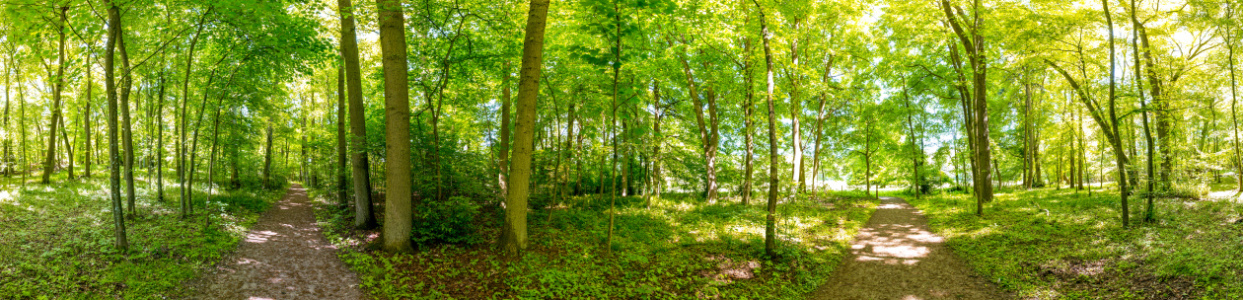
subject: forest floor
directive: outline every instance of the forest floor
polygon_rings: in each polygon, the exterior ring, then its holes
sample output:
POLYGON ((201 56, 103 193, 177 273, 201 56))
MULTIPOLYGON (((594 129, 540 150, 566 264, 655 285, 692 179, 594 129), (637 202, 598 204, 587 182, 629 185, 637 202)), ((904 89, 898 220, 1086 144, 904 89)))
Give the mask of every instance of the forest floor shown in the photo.
MULTIPOLYGON (((1121 228, 1121 208, 1117 188, 1108 184, 1103 190, 1097 185, 1091 191, 1050 187, 1028 190, 999 190, 993 202, 986 205, 983 217, 976 215, 974 200, 970 195, 940 193, 909 201, 926 214, 932 232, 945 238, 946 244, 979 274, 1023 299, 1243 299, 1243 205, 1219 199, 1183 196, 1157 195, 1154 200, 1155 220, 1143 222, 1147 204, 1142 190, 1129 199, 1131 228, 1121 228)), ((1212 185, 1212 191, 1228 189, 1212 185)), ((1207 188, 1198 194, 1211 195, 1207 188)))
MULTIPOLYGON (((469 232, 452 234, 459 242, 434 241, 420 244, 414 254, 392 254, 375 250, 377 231, 352 229, 352 210, 339 208, 331 195, 313 197, 326 236, 343 250, 338 252, 342 260, 359 274, 364 289, 377 299, 804 299, 830 276, 849 251, 849 242, 876 209, 878 200, 861 197, 862 192, 839 195, 782 200, 778 207, 777 257, 770 259, 764 255, 765 208, 762 198, 743 206, 735 196, 709 202, 696 195, 663 194, 648 206, 644 197, 616 197, 616 209, 610 209, 610 199, 596 195, 570 197, 557 202, 539 194, 531 200, 533 209, 528 215, 529 248, 521 259, 505 262, 495 251, 502 213, 486 203, 461 205, 472 209, 460 214, 430 215, 415 213, 415 236, 449 225, 459 216, 476 217, 469 232), (606 247, 611 211, 615 216, 612 243, 606 247), (424 225, 424 218, 438 222, 424 225)), ((475 202, 459 196, 418 206, 416 212, 438 211, 443 203, 475 202)), ((376 197, 378 218, 383 219, 383 197, 376 197)))
POLYGON ((189 284, 190 299, 362 299, 366 296, 359 288, 359 279, 336 256, 336 247, 328 243, 315 223, 314 213, 305 188, 295 183, 279 203, 262 216, 233 253, 229 255, 209 273, 189 284))
POLYGON ((998 290, 996 285, 979 276, 947 247, 943 243, 943 238, 930 232, 923 214, 901 198, 883 197, 881 203, 868 222, 851 243, 851 251, 828 281, 808 298, 813 299, 970 299, 989 300, 1014 298, 998 290))
POLYGON ((0 178, 0 249, 0 299, 180 299, 180 287, 234 248, 262 212, 283 193, 283 189, 268 191, 254 189, 216 190, 204 209, 205 189, 195 189, 196 210, 186 218, 181 217, 177 188, 171 179, 165 179, 165 201, 157 201, 155 185, 140 175, 136 181, 136 214, 128 214, 126 224, 130 247, 126 252, 114 247, 114 228, 106 178, 98 174, 93 178, 65 178, 64 172, 53 175, 53 184, 39 184, 33 175, 24 185, 16 178, 0 178))

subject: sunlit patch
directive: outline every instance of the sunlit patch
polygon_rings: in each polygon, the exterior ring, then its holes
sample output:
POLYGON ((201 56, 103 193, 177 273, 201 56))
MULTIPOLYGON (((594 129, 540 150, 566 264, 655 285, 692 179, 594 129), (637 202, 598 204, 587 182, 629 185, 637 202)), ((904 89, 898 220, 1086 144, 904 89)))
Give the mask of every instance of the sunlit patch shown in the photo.
POLYGON ((262 243, 267 242, 271 238, 279 235, 280 234, 270 231, 254 231, 246 235, 245 241, 253 243, 262 243))
POLYGON ((253 296, 246 299, 251 300, 273 300, 272 298, 260 297, 255 297, 253 296))
POLYGON ((914 295, 908 295, 904 297, 903 296, 902 300, 921 300, 923 299, 919 297, 914 295))

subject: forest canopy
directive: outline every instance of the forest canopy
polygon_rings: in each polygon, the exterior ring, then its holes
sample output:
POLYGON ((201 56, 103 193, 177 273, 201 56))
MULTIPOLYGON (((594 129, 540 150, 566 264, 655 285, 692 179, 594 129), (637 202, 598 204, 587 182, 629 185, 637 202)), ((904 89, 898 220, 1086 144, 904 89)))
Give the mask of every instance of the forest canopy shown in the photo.
MULTIPOLYGON (((840 261, 849 261, 874 215, 899 206, 925 211, 930 233, 939 235, 999 292, 1009 296, 1084 295, 1089 298, 1196 296, 1225 300, 1242 294, 1238 197, 1243 191, 1243 151, 1240 146, 1238 53, 1243 36, 1240 2, 1215 0, 928 0, 904 1, 858 0, 532 0, 528 1, 438 0, 0 0, 0 64, 4 96, 0 130, 0 257, 0 294, 19 298, 123 295, 189 297, 175 290, 251 238, 273 209, 303 198, 314 211, 306 214, 374 298, 440 297, 605 298, 820 297, 840 261), (424 275, 475 266, 474 258, 490 262, 478 288, 423 286, 424 275), (1093 285, 1064 284, 1063 272, 1083 266, 1113 268, 1093 285), (36 265, 81 264, 84 256, 95 262, 83 279, 69 279, 68 271, 36 265), (1024 246, 1063 245, 1071 248, 1036 254, 1024 246), (1146 276, 1169 281, 1164 290, 1140 284, 1146 276), (139 269, 178 276, 135 276, 139 269), (380 272, 385 264, 408 272, 380 272)), ((441 281, 462 284, 464 278, 445 274, 441 281)))

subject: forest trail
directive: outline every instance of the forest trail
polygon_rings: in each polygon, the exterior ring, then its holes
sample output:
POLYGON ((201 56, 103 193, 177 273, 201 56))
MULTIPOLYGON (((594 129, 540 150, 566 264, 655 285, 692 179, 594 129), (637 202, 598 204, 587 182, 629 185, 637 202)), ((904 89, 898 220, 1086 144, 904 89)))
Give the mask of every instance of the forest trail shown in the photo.
POLYGON ((336 247, 328 243, 315 223, 314 213, 305 188, 295 183, 282 199, 264 214, 239 245, 235 252, 226 256, 223 261, 210 272, 190 285, 188 295, 194 299, 366 299, 365 293, 360 290, 358 277, 342 263, 335 254, 336 247))
POLYGON ((976 274, 944 244, 943 238, 930 232, 925 218, 921 212, 900 198, 883 197, 880 205, 866 225, 850 244, 852 249, 832 276, 816 291, 810 295, 809 299, 876 300, 898 299, 902 300, 953 299, 1012 299, 1012 295, 1001 292, 997 286, 976 274))

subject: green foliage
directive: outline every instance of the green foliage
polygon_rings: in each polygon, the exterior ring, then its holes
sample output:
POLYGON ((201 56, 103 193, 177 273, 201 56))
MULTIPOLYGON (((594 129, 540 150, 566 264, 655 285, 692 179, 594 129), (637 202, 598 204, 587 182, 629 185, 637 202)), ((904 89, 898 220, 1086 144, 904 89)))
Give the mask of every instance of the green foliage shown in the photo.
POLYGON ((480 206, 468 198, 457 196, 453 196, 444 201, 429 201, 423 204, 415 213, 413 226, 411 232, 411 237, 416 244, 425 245, 438 243, 463 244, 476 244, 482 242, 480 237, 475 219, 479 214, 480 206))
MULTIPOLYGON (((179 298, 182 284, 221 259, 223 255, 234 248, 261 213, 285 192, 240 190, 214 195, 207 208, 183 220, 177 212, 179 208, 175 198, 165 202, 151 202, 155 192, 144 185, 138 185, 138 216, 127 220, 131 250, 125 253, 113 247, 113 234, 107 196, 101 186, 106 180, 69 180, 55 186, 30 185, 6 194, 10 197, 0 202, 0 258, 0 294, 17 298, 46 299, 122 298, 131 299, 179 298)), ((205 190, 196 190, 196 199, 205 199, 205 190)))
MULTIPOLYGON (((537 210, 530 213, 531 249, 517 261, 503 262, 489 245, 437 245, 410 255, 373 252, 365 248, 367 234, 349 231, 347 211, 336 210, 329 205, 320 205, 316 213, 331 241, 344 249, 338 256, 360 274, 364 288, 380 299, 479 299, 498 298, 557 299, 590 297, 620 299, 691 299, 719 297, 761 299, 799 299, 822 284, 848 249, 848 241, 868 219, 877 203, 873 200, 834 197, 821 203, 805 199, 779 205, 780 258, 769 262, 764 258, 763 231, 765 213, 761 205, 744 206, 731 202, 708 204, 701 198, 672 194, 670 198, 655 199, 652 209, 644 209, 644 198, 618 197, 612 249, 602 249, 609 221, 608 202, 591 197, 575 197, 565 200, 567 207, 550 212, 537 210)), ((495 236, 493 228, 477 228, 489 244, 495 236)))
MULTIPOLYGON (((1001 194, 986 209, 985 217, 974 216, 974 201, 967 195, 938 195, 910 201, 928 215, 933 231, 947 238, 947 243, 977 271, 1005 289, 1017 292, 1022 297, 1044 297, 1061 294, 1071 298, 1123 299, 1143 295, 1147 297, 1184 297, 1210 299, 1230 299, 1243 296, 1243 244, 1238 243, 1239 224, 1229 222, 1240 217, 1232 203, 1161 198, 1156 200, 1157 220, 1152 223, 1132 223, 1134 227, 1128 230, 1118 228, 1118 198, 1116 190, 1106 190, 1089 196, 1084 191, 1045 189, 1001 194)), ((1145 203, 1139 198, 1132 202, 1133 220, 1140 220, 1145 203)))

